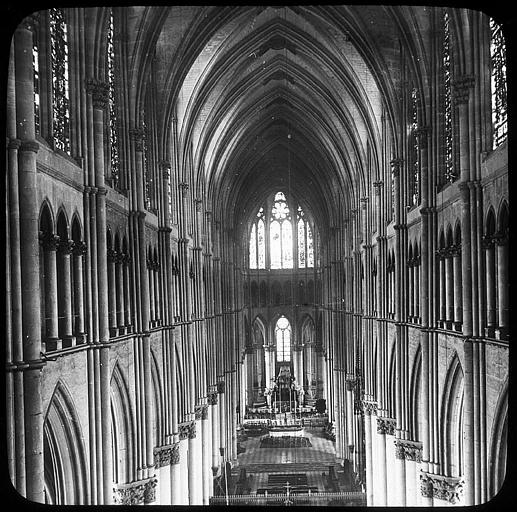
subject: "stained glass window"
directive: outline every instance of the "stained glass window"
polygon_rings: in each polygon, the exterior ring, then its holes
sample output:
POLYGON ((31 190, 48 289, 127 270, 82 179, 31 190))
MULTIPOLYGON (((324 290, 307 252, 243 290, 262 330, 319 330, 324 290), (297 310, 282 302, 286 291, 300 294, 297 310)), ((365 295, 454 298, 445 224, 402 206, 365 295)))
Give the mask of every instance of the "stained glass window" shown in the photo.
POLYGON ((257 267, 257 247, 256 230, 256 226, 257 225, 253 224, 250 237, 249 256, 249 265, 251 269, 256 269, 257 267))
POLYGON ((306 255, 305 232, 305 222, 301 217, 298 222, 298 262, 299 268, 304 268, 306 263, 306 255))
POLYGON ((266 250, 265 243, 265 226, 262 217, 257 224, 257 235, 258 257, 258 268, 262 269, 265 268, 265 254, 266 250))
POLYGON ((412 170, 410 178, 410 206, 416 206, 419 202, 419 191, 420 169, 420 151, 418 133, 418 89, 413 88, 411 92, 411 113, 410 111, 411 119, 411 137, 412 141, 411 148, 412 156, 411 154, 412 170))
POLYGON ((35 123, 36 133, 40 133, 40 86, 39 63, 39 54, 37 42, 34 36, 33 51, 33 58, 34 80, 34 109, 35 123))
POLYGON ((448 11, 444 8, 444 13, 443 24, 444 32, 442 54, 444 92, 443 90, 444 132, 444 160, 444 178, 446 182, 453 182, 457 177, 455 172, 454 165, 453 140, 453 121, 452 98, 451 56, 450 51, 451 36, 450 35, 450 20, 448 11))
POLYGON ((118 144, 116 105, 115 96, 116 87, 115 56, 113 37, 114 33, 113 11, 111 9, 108 21, 107 40, 107 72, 109 91, 108 95, 109 103, 109 140, 110 154, 111 178, 115 186, 118 184, 120 167, 118 144))
POLYGON ((307 267, 311 268, 314 267, 314 245, 312 232, 309 223, 306 224, 307 230, 307 267))
POLYGON ((291 328, 289 322, 285 316, 281 316, 278 320, 276 324, 275 332, 276 344, 276 349, 277 361, 282 362, 290 362, 291 338, 291 328))
POLYGON ((51 48, 52 76, 52 95, 53 117, 53 138, 55 147, 69 153, 70 151, 70 132, 69 93, 69 74, 68 43, 67 26, 63 11, 58 8, 51 8, 49 11, 49 24, 51 48))
POLYGON ((275 219, 270 225, 270 243, 271 265, 271 269, 277 269, 281 268, 282 260, 281 254, 282 256, 281 234, 280 223, 275 219))
POLYGON ((305 216, 301 207, 297 206, 297 216, 293 219, 284 193, 279 192, 274 195, 272 205, 270 202, 267 207, 270 213, 269 222, 265 223, 264 214, 264 208, 260 208, 255 219, 252 223, 248 248, 249 254, 250 268, 266 268, 266 247, 269 252, 269 269, 291 269, 294 265, 295 244, 298 244, 298 268, 314 267, 314 245, 310 224, 305 216))
POLYGON ((491 54, 492 70, 491 74, 492 106, 493 142, 494 149, 507 139, 507 97, 506 74, 506 48, 503 33, 500 25, 490 18, 491 42, 491 54))

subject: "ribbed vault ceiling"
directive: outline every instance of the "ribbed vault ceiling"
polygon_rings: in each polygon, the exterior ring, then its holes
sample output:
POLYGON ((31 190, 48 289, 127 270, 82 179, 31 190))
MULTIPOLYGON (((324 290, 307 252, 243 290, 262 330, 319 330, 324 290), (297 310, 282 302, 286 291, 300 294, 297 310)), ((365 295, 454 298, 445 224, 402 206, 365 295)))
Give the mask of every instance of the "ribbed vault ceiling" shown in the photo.
MULTIPOLYGON (((386 114, 389 127, 395 117, 393 106, 399 79, 399 42, 407 13, 378 6, 278 7, 185 7, 171 7, 154 15, 160 20, 153 63, 162 96, 160 100, 166 130, 177 119, 180 147, 192 149, 192 160, 196 172, 205 174, 211 204, 207 205, 229 228, 245 224, 269 192, 280 188, 296 196, 306 210, 312 213, 320 229, 338 223, 337 215, 343 215, 365 191, 365 184, 374 180, 378 171, 367 159, 367 145, 372 153, 371 161, 377 162, 380 151, 381 117, 386 114)), ((181 161, 186 164, 186 152, 181 161)))

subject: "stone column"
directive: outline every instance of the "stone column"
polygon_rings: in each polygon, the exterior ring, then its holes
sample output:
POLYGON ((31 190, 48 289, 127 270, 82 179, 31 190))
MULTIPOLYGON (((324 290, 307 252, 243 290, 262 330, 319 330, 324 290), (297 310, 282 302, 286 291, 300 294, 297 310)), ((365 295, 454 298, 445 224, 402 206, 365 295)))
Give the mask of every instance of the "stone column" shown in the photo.
POLYGON ((199 444, 196 439, 197 433, 197 421, 190 422, 188 433, 188 481, 189 505, 203 505, 202 490, 202 473, 201 469, 202 465, 201 455, 199 448, 199 444))
POLYGON ((445 259, 445 277, 446 299, 446 320, 447 328, 450 328, 452 322, 454 318, 454 283, 453 260, 452 252, 449 247, 446 252, 445 259))
POLYGON ((366 474, 366 490, 367 506, 374 506, 374 479, 373 475, 374 471, 373 466, 373 455, 372 422, 371 417, 376 408, 375 404, 368 402, 364 402, 364 415, 365 437, 366 474))
POLYGON ((154 272, 153 270, 154 266, 154 262, 148 259, 147 262, 148 275, 149 291, 149 296, 150 318, 149 316, 151 326, 154 326, 155 318, 155 307, 154 278, 153 276, 154 272))
POLYGON ((211 457, 212 453, 211 446, 211 407, 204 405, 201 410, 201 434, 202 444, 201 448, 202 452, 202 474, 203 488, 202 492, 203 496, 203 505, 209 505, 209 499, 213 492, 212 485, 212 480, 211 457))
POLYGON ((74 315, 75 319, 74 330, 74 334, 78 343, 84 343, 86 340, 84 321, 84 295, 83 272, 83 259, 87 249, 85 242, 76 242, 74 248, 73 254, 74 286, 74 315))
POLYGON ((452 252, 454 281, 454 292, 453 296, 454 308, 454 325, 456 330, 461 330, 462 314, 463 307, 462 302, 462 287, 461 264, 461 245, 453 246, 452 252))
POLYGON ((188 429, 186 424, 181 424, 179 427, 179 472, 178 470, 180 495, 178 500, 180 505, 189 505, 189 477, 188 479, 189 471, 188 462, 189 452, 188 429))
POLYGON ((58 319, 58 303, 57 280, 57 271, 56 254, 59 243, 59 237, 50 233, 47 233, 41 236, 41 241, 44 253, 43 252, 44 273, 45 277, 44 282, 45 304, 44 306, 45 320, 45 346, 47 351, 54 350, 58 350, 62 348, 61 338, 59 338, 58 319))
POLYGON ((492 238, 488 236, 483 238, 483 243, 485 250, 486 289, 486 327, 487 331, 485 335, 490 337, 494 337, 496 322, 496 287, 495 264, 495 257, 494 242, 492 238))
POLYGON ((71 267, 70 256, 72 252, 74 244, 73 240, 61 240, 58 249, 58 309, 61 316, 60 329, 61 337, 63 341, 63 346, 72 346, 76 343, 72 333, 72 326, 71 273, 71 267))
POLYGON ((111 336, 116 336, 117 332, 116 311, 116 295, 115 272, 115 263, 117 254, 113 249, 109 249, 107 253, 107 257, 108 287, 108 301, 109 323, 109 330, 111 336))
POLYGON ((440 249, 437 253, 437 257, 439 264, 439 268, 438 272, 439 276, 439 316, 438 320, 445 325, 447 315, 446 310, 446 279, 445 256, 445 249, 440 249))
POLYGON ((116 294, 116 323, 118 330, 118 334, 125 334, 124 324, 125 326, 124 319, 125 306, 124 304, 125 300, 124 293, 124 280, 123 273, 124 271, 123 266, 124 257, 122 253, 118 253, 115 262, 115 272, 116 294))
POLYGON ((171 490, 171 494, 170 505, 178 505, 182 503, 181 499, 181 495, 180 454, 180 444, 178 436, 174 434, 173 450, 171 456, 171 463, 170 472, 171 482, 170 486, 171 490))
POLYGON ((124 325, 126 332, 130 332, 132 323, 131 298, 131 292, 130 269, 130 263, 131 259, 129 254, 124 254, 123 259, 124 287, 125 303, 124 320, 124 325))
POLYGON ((501 337, 505 337, 508 331, 508 268, 507 245, 507 234, 499 234, 494 238, 497 245, 497 288, 498 310, 498 327, 501 337))

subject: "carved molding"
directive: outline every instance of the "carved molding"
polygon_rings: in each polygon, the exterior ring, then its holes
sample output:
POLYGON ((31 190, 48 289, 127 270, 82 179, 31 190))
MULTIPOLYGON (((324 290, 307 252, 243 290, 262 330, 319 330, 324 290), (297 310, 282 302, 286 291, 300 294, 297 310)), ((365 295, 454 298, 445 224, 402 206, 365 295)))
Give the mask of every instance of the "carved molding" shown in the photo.
POLYGON ((141 480, 125 484, 120 484, 113 488, 114 493, 113 497, 114 504, 123 505, 133 505, 146 504, 154 502, 156 498, 156 492, 157 480, 153 478, 146 480, 141 480))
POLYGON ((447 477, 440 475, 432 475, 427 473, 421 472, 420 476, 421 492, 423 497, 439 499, 454 504, 458 502, 463 492, 463 488, 464 482, 460 479, 456 477, 447 477))
POLYGON ((363 400, 363 408, 364 412, 368 415, 375 414, 377 413, 377 403, 363 400))
POLYGON ((109 100, 109 84, 103 82, 96 79, 91 78, 86 81, 86 91, 92 95, 92 100, 94 108, 103 110, 107 108, 109 100))
POLYGON ((188 439, 192 439, 196 437, 196 430, 195 423, 193 422, 184 422, 186 423, 179 424, 179 439, 182 440, 188 439))
POLYGON ((142 128, 134 128, 129 131, 130 139, 134 143, 135 147, 136 152, 141 152, 144 150, 145 130, 142 128))
POLYGON ((409 440, 395 439, 395 455, 397 459, 403 459, 417 462, 421 462, 422 458, 422 444, 418 442, 409 440))
POLYGON ((44 250, 49 251, 57 251, 60 243, 60 239, 59 236, 46 232, 40 232, 40 242, 44 250))
POLYGON ((154 465, 158 468, 167 466, 173 464, 179 463, 179 443, 176 443, 154 448, 154 465))
POLYGON ((452 84, 453 96, 456 104, 464 104, 468 102, 470 91, 474 84, 474 76, 466 75, 453 80, 452 84))
POLYGON ((396 420, 392 418, 383 417, 379 417, 377 420, 377 431, 379 434, 394 435, 395 433, 396 420))

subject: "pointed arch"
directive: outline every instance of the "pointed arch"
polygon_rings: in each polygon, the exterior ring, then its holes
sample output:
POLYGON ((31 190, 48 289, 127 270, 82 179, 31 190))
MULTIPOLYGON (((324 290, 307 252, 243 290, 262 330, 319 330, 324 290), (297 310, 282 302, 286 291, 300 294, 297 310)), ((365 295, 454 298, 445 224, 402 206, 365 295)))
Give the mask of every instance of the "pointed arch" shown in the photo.
POLYGON ((411 375, 410 386, 411 421, 410 423, 412 434, 412 439, 416 441, 422 441, 422 422, 423 416, 421 395, 422 391, 421 378, 422 380, 422 370, 421 372, 422 362, 421 345, 419 344, 416 351, 413 362, 411 375))
POLYGON ((135 458, 134 449, 136 445, 134 419, 130 398, 129 389, 125 378, 122 372, 119 361, 114 364, 110 384, 113 455, 113 479, 115 483, 125 483, 130 482, 136 477, 134 465, 135 458))
POLYGON ((447 476, 458 477, 463 476, 463 397, 464 375, 459 358, 456 352, 455 352, 450 363, 446 376, 441 406, 442 416, 441 424, 442 452, 442 457, 443 469, 447 476))
POLYGON ((54 220, 53 211, 49 199, 45 198, 40 208, 39 219, 39 229, 44 233, 54 233, 54 220))
POLYGON ((63 382, 59 380, 56 385, 46 412, 43 426, 44 430, 44 477, 46 498, 50 503, 62 505, 75 504, 88 504, 90 499, 87 491, 89 487, 86 463, 85 448, 83 442, 84 437, 75 405, 72 396, 63 382))
POLYGON ((82 241, 83 237, 83 232, 81 220, 77 211, 73 214, 71 226, 71 237, 73 241, 77 243, 78 242, 82 241))
POLYGON ((489 497, 495 496, 499 491, 504 481, 506 475, 507 453, 508 425, 508 378, 503 386, 495 407, 495 413, 492 430, 491 441, 489 449, 489 497))
POLYGON ((503 199, 500 204, 497 219, 497 229, 500 234, 505 234, 509 227, 509 212, 507 200, 503 199))
POLYGON ((56 228, 56 232, 59 237, 63 240, 69 240, 69 226, 68 217, 65 210, 63 206, 61 206, 58 211, 57 215, 56 228))
POLYGON ((156 356, 153 350, 151 350, 151 375, 153 390, 152 396, 153 398, 152 402, 153 418, 153 447, 160 446, 165 442, 164 429, 164 420, 165 420, 163 412, 164 408, 164 399, 163 388, 161 380, 159 367, 156 356))

